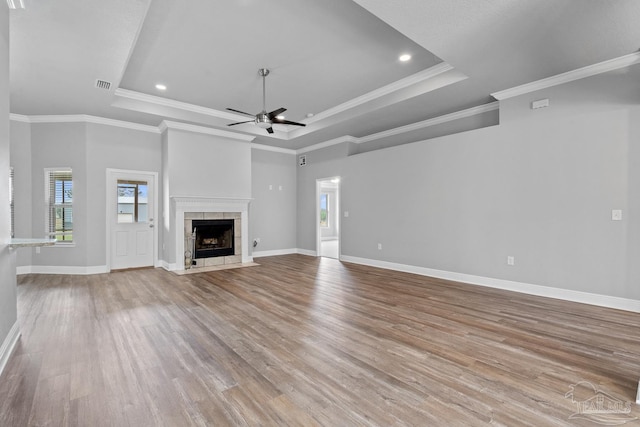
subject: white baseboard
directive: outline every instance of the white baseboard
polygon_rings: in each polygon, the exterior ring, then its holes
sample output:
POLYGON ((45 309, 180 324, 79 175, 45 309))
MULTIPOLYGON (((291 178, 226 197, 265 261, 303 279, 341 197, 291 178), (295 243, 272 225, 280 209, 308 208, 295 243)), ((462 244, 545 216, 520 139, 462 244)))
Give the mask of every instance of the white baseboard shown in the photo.
POLYGON ((17 275, 26 274, 54 274, 77 275, 89 275, 107 273, 109 272, 106 265, 98 266, 89 266, 85 267, 79 266, 41 266, 25 266, 17 267, 17 275))
POLYGON ((459 273, 401 264, 343 255, 341 261, 399 271, 448 280, 528 294, 611 308, 640 313, 640 301, 636 300, 598 294, 531 284, 459 273))
POLYGON ((273 250, 259 251, 255 251, 251 254, 254 258, 259 257, 265 257, 274 256, 285 255, 294 254, 298 253, 296 248, 292 248, 294 249, 285 249, 273 250))
POLYGON ((318 256, 316 251, 303 249, 297 248, 296 251, 297 254, 305 255, 307 256, 316 257, 318 256))
POLYGON ((20 332, 17 320, 10 330, 8 334, 0 347, 0 375, 1 375, 17 343, 20 336, 20 332))
POLYGON ((177 270, 177 267, 175 263, 169 263, 163 260, 160 260, 159 263, 161 268, 162 268, 168 271, 173 271, 177 270))
POLYGON ((30 274, 31 272, 31 266, 19 266, 17 267, 16 268, 16 274, 19 275, 30 274))
POLYGON ((314 251, 297 248, 288 248, 290 249, 285 249, 262 251, 257 251, 253 252, 252 256, 257 258, 258 257, 278 256, 283 255, 298 254, 316 257, 316 252, 314 251))

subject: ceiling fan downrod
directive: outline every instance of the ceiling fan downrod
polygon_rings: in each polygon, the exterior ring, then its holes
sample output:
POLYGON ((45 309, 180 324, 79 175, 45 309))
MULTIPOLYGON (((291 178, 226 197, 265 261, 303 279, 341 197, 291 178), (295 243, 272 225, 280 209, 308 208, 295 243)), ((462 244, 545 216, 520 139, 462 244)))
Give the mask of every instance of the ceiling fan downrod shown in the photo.
POLYGON ((257 114, 255 117, 255 124, 259 127, 265 129, 270 129, 272 125, 271 117, 267 114, 266 107, 266 77, 269 73, 269 69, 262 68, 258 70, 258 74, 262 77, 263 83, 263 107, 262 112, 257 114))
POLYGON ((262 112, 266 115, 266 78, 269 74, 269 69, 263 68, 262 68, 258 70, 258 74, 262 77, 263 83, 263 108, 262 112))

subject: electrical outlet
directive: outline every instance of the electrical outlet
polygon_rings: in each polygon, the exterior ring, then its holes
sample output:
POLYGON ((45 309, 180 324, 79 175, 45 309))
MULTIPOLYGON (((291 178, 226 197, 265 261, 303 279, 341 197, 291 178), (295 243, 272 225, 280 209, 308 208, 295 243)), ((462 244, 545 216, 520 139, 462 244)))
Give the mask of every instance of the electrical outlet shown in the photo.
POLYGON ((380 243, 378 243, 377 248, 378 246, 378 250, 382 250, 382 244, 380 243))
POLYGON ((621 221, 622 219, 622 210, 612 210, 612 220, 615 221, 621 221))
POLYGON ((349 217, 349 211, 344 211, 344 216, 345 218, 349 217))
POLYGON ((511 266, 515 265, 515 260, 514 256, 507 256, 507 264, 511 266))

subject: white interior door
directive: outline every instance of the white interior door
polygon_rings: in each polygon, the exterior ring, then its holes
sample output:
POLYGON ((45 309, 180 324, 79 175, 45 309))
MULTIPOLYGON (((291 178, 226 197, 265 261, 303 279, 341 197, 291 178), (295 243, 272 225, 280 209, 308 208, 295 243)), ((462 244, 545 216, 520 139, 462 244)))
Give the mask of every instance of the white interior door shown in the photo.
POLYGON ((154 173, 115 171, 111 171, 108 177, 108 191, 110 195, 108 199, 110 238, 110 269, 137 268, 141 267, 154 266, 155 241, 156 237, 155 226, 156 221, 155 190, 156 181, 154 173))

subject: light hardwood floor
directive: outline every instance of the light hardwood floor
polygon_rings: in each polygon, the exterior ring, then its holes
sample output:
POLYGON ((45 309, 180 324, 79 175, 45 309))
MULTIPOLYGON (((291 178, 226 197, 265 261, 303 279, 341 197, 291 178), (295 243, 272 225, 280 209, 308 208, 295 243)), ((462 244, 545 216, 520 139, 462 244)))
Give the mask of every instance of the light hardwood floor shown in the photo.
MULTIPOLYGON (((50 425, 55 426, 321 425, 332 426, 371 425, 447 426, 452 425, 597 425, 590 419, 569 418, 579 410, 576 403, 594 396, 593 390, 578 386, 572 399, 565 397, 571 385, 584 380, 623 404, 634 400, 640 369, 640 315, 343 263, 330 259, 294 255, 256 259, 257 267, 180 276, 156 268, 90 276, 19 275, 19 319, 22 337, 0 380, 0 426, 50 425)), ((632 402, 630 414, 615 415, 630 418, 640 416, 639 408, 632 402)))

